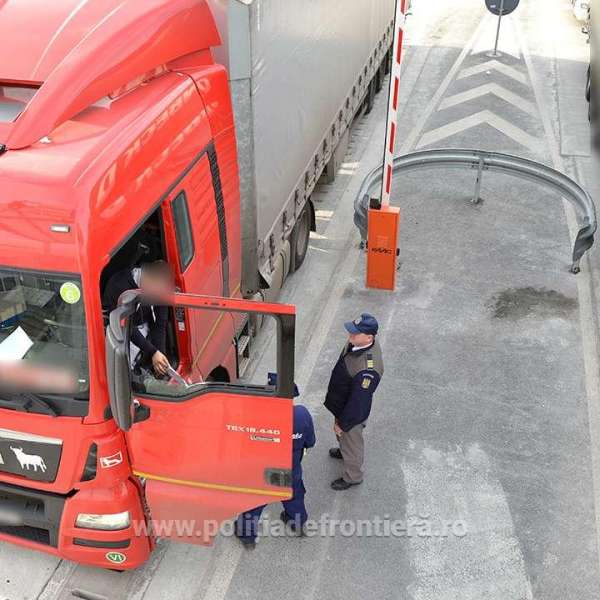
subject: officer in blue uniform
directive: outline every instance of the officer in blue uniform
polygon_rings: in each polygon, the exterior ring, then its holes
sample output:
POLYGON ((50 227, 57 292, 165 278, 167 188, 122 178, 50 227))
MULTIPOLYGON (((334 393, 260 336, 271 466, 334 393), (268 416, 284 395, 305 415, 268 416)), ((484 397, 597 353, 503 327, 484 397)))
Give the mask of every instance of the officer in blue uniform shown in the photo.
POLYGON ((363 432, 371 411, 373 395, 378 386, 384 371, 381 349, 376 339, 378 331, 378 322, 371 314, 363 313, 359 318, 345 324, 349 337, 332 372, 324 405, 334 416, 334 430, 340 446, 329 450, 330 457, 344 461, 342 477, 332 482, 331 487, 335 490, 345 490, 363 482, 364 443, 363 432))
MULTIPOLYGON (((316 442, 313 420, 307 408, 301 405, 295 405, 293 409, 293 423, 292 478, 293 495, 291 499, 282 502, 284 509, 281 513, 280 518, 285 523, 289 523, 291 528, 300 534, 308 516, 305 505, 305 495, 306 491, 303 481, 303 476, 301 462, 306 450, 313 447, 316 442)), ((240 515, 237 520, 235 530, 236 535, 246 549, 254 549, 258 532, 258 524, 265 504, 240 515)), ((269 373, 269 385, 276 385, 276 374, 269 373)), ((296 387, 295 396, 300 395, 296 387)))

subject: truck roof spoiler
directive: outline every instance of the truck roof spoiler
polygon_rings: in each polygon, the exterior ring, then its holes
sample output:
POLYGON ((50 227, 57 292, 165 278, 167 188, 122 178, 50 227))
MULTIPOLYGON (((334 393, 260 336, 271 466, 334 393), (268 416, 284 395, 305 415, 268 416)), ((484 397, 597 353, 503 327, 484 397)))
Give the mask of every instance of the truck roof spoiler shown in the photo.
POLYGON ((0 128, 0 143, 10 150, 25 148, 49 135, 54 129, 97 101, 145 74, 153 71, 180 57, 221 44, 221 39, 212 14, 206 0, 145 0, 141 2, 124 2, 104 17, 64 58, 50 74, 25 108, 13 123, 4 123, 0 128))

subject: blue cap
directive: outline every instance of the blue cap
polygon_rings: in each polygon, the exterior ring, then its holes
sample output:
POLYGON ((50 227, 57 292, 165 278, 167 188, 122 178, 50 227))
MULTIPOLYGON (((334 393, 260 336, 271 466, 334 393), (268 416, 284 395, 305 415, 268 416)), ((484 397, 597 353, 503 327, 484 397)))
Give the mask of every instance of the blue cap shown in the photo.
MULTIPOLYGON (((268 375, 268 381, 267 385, 270 386, 276 387, 277 385, 278 378, 277 373, 269 372, 268 375)), ((294 382, 294 397, 298 397, 300 395, 299 390, 296 384, 294 382)))
POLYGON ((376 318, 367 313, 363 313, 362 315, 353 321, 347 322, 344 325, 346 330, 351 334, 356 334, 361 333, 369 335, 376 335, 378 331, 378 322, 376 318))

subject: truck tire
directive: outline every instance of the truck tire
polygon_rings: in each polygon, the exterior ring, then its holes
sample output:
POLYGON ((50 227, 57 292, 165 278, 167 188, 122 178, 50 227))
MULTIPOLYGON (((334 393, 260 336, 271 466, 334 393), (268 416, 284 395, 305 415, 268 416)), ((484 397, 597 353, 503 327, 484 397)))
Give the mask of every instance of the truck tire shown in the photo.
POLYGON ((365 115, 370 114, 373 108, 376 94, 376 83, 375 78, 370 82, 368 89, 367 95, 365 101, 365 115))
POLYGON ((383 81, 385 77, 385 66, 382 62, 379 67, 376 74, 375 79, 376 83, 375 85, 376 93, 378 93, 382 90, 383 86, 383 81))
POLYGON ((292 231, 291 240, 292 262, 290 271, 294 271, 298 270, 304 261, 308 250, 311 225, 311 215, 309 203, 307 201, 292 231))

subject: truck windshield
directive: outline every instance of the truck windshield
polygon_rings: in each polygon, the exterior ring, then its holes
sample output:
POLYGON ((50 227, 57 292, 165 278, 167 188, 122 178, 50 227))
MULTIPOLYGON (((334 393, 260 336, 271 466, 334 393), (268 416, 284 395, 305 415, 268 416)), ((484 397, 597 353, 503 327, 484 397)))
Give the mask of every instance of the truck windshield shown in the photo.
POLYGON ((80 279, 75 276, 0 269, 0 383, 3 388, 36 393, 77 395, 85 394, 89 390, 87 341, 84 310, 80 279))

